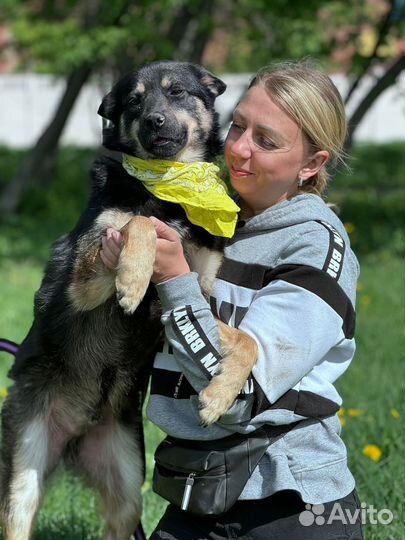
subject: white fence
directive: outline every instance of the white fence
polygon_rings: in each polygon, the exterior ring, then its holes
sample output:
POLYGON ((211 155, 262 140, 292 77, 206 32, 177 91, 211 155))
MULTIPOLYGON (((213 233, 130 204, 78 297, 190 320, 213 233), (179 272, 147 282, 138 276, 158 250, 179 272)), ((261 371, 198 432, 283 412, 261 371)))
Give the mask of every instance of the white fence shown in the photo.
MULTIPOLYGON (((0 145, 18 148, 30 147, 37 139, 46 125, 51 119, 64 88, 65 80, 47 75, 27 74, 0 75, 1 120, 0 125, 0 145)), ((355 141, 367 141, 382 142, 394 140, 405 140, 405 73, 402 73, 396 84, 385 91, 374 104, 362 121, 355 134, 355 141)), ((108 87, 93 82, 84 86, 65 127, 62 138, 62 144, 70 144, 82 146, 97 146, 101 140, 101 119, 97 114, 97 109, 108 87)), ((235 75, 230 74, 221 76, 228 86, 224 95, 217 99, 217 107, 223 123, 238 100, 250 76, 241 74, 235 75)), ((370 76, 357 90, 349 112, 373 82, 370 76)), ((348 81, 344 76, 336 75, 332 77, 337 87, 343 94, 347 91, 348 81)))

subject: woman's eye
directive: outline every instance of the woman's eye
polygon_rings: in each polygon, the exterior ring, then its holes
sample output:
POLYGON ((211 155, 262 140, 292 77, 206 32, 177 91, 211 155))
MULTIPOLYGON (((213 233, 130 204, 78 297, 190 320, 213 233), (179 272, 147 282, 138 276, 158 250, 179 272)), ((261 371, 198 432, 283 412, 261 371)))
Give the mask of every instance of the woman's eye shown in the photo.
POLYGON ((259 146, 264 149, 266 149, 268 150, 277 148, 276 144, 271 140, 265 137, 259 137, 257 141, 258 146, 259 146))
POLYGON ((242 126, 238 124, 234 121, 233 121, 230 126, 230 130, 231 129, 242 131, 244 130, 243 126, 242 126))

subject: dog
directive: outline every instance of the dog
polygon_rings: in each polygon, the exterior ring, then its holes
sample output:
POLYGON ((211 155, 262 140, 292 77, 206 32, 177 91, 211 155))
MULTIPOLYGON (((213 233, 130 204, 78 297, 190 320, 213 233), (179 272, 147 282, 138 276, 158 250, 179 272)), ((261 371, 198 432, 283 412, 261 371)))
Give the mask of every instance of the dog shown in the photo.
MULTIPOLYGON (((55 242, 41 285, 35 296, 34 321, 18 352, 11 374, 15 382, 5 402, 2 413, 1 483, 1 513, 5 540, 27 540, 31 537, 47 479, 62 459, 100 493, 105 521, 104 540, 127 540, 138 524, 141 514, 141 487, 144 477, 144 456, 142 422, 142 406, 157 343, 162 339, 161 311, 154 285, 150 284, 155 254, 156 234, 150 216, 156 216, 179 232, 190 267, 199 273, 202 290, 208 296, 222 259, 225 240, 190 222, 180 205, 159 200, 124 170, 122 163, 111 157, 104 156, 95 160, 91 172, 92 184, 88 205, 74 229, 55 242), (102 236, 109 227, 121 230, 124 241, 117 271, 108 270, 99 257, 102 236)), ((103 99, 98 112, 103 118, 103 145, 108 149, 144 159, 163 159, 184 162, 211 161, 222 151, 217 114, 214 107, 215 98, 224 92, 226 84, 199 65, 166 61, 149 64, 121 79, 103 99)), ((202 421, 209 424, 215 421, 230 407, 246 380, 256 359, 256 345, 250 337, 218 321, 222 351, 221 369, 200 395, 202 421)))

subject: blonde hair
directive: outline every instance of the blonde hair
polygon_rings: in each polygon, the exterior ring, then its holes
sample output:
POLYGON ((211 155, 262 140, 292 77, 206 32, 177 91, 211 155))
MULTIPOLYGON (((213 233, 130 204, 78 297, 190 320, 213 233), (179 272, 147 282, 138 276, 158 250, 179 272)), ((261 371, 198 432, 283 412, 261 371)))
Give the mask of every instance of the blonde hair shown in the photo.
MULTIPOLYGON (((337 89, 329 77, 314 66, 313 62, 305 60, 294 62, 286 62, 265 67, 260 70, 251 82, 249 88, 262 84, 274 100, 301 128, 310 146, 310 153, 322 150, 327 150, 330 156, 328 168, 335 167, 340 163, 344 164, 345 153, 344 144, 347 132, 347 124, 344 104, 337 89)), ((299 190, 301 192, 309 192, 321 195, 325 189, 329 178, 329 172, 324 165, 316 175, 307 180, 299 190)))

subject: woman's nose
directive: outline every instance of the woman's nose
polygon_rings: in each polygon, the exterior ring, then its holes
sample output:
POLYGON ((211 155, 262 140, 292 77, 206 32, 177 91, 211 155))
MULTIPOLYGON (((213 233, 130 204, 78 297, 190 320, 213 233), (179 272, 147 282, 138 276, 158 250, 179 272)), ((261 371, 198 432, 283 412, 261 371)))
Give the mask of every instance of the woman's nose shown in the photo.
POLYGON ((251 150, 249 140, 245 131, 236 138, 231 141, 231 148, 230 148, 232 155, 239 156, 245 159, 249 158, 251 154, 251 150))

